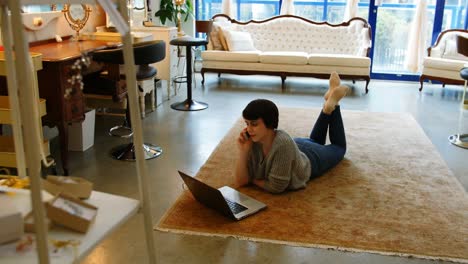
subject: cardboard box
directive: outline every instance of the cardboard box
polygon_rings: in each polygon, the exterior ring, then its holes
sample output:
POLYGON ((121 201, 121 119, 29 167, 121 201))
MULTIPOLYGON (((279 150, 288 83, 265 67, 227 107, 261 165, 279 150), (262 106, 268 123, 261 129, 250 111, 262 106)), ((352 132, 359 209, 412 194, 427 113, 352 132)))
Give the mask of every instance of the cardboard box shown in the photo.
POLYGON ((88 149, 94 145, 95 121, 95 109, 89 109, 85 114, 85 120, 80 123, 72 123, 68 128, 69 133, 68 138, 69 145, 67 150, 74 151, 84 151, 88 149))
MULTIPOLYGON (((23 220, 24 224, 24 232, 33 233, 35 233, 35 229, 34 218, 32 211, 25 216, 23 220)), ((45 218, 46 226, 47 229, 49 230, 52 226, 52 222, 47 218, 45 218)))
POLYGON ((46 208, 47 216, 52 222, 66 227, 81 233, 86 233, 89 227, 96 217, 98 208, 71 196, 64 194, 59 194, 51 201, 46 203, 46 208))
MULTIPOLYGON (((22 237, 24 231, 23 228, 23 220, 21 212, 14 206, 13 202, 8 199, 1 199, 0 220, 0 244, 13 241, 18 239, 22 237)), ((1 196, 6 194, 0 194, 1 196)))
POLYGON ((53 195, 57 195, 63 193, 77 198, 84 199, 89 198, 92 192, 93 188, 93 183, 82 178, 77 177, 65 176, 54 176, 48 175, 46 179, 43 182, 43 189, 53 195))

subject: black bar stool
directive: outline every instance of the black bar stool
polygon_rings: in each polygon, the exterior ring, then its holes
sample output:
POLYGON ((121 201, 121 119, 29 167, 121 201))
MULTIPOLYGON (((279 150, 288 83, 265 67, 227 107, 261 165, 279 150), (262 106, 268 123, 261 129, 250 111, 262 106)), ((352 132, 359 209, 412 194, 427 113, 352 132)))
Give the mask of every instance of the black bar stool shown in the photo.
MULTIPOLYGON (((145 42, 137 43, 133 44, 134 58, 134 64, 138 66, 136 74, 137 84, 142 81, 149 80, 153 83, 158 71, 150 64, 162 61, 166 55, 166 45, 164 41, 158 40, 145 42)), ((118 49, 103 50, 94 53, 93 60, 104 63, 111 64, 118 66, 124 64, 123 52, 122 47, 118 49)), ((111 150, 111 156, 118 160, 135 161, 135 152, 133 142, 117 146, 111 150)), ((131 126, 131 122, 128 101, 127 99, 126 117, 123 126, 118 126, 111 128, 109 135, 127 138, 132 137, 133 132, 131 126)), ((158 157, 162 153, 162 149, 158 146, 144 142, 143 147, 146 160, 158 157)), ((119 71, 108 78, 115 78, 114 82, 110 82, 113 87, 119 87, 123 85, 126 87, 125 75, 121 75, 119 71), (119 82, 119 85, 114 84, 119 82)), ((100 89, 103 82, 85 82, 85 86, 98 86, 100 89)), ((141 86, 136 88, 141 90, 141 86)))
POLYGON ((174 82, 179 83, 187 82, 187 99, 182 102, 178 102, 171 105, 171 108, 182 111, 196 111, 206 109, 208 106, 208 104, 202 102, 198 102, 192 99, 192 47, 202 46, 207 44, 207 40, 199 38, 195 38, 190 36, 183 36, 170 41, 170 44, 181 47, 186 47, 186 76, 178 77, 174 79, 174 82))

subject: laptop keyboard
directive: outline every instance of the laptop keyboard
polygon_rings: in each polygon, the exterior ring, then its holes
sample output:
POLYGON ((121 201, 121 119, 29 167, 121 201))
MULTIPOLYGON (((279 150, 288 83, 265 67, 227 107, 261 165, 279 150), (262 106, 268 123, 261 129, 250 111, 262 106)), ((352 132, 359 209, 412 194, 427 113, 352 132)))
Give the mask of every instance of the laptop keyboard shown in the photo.
POLYGON ((248 209, 247 207, 241 205, 241 204, 231 201, 227 199, 225 199, 229 207, 234 214, 237 214, 248 209))

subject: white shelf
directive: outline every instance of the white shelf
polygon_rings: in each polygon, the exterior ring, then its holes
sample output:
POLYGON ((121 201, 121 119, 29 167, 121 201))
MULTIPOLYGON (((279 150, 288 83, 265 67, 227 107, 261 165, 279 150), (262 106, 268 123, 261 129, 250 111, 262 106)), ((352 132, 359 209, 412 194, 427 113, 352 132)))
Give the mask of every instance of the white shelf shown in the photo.
MULTIPOLYGON (((31 201, 35 209, 33 214, 37 221, 37 234, 34 236, 37 242, 37 247, 27 253, 18 255, 14 249, 16 243, 10 243, 13 249, 10 255, 0 255, 0 263, 68 263, 77 262, 84 257, 111 232, 122 224, 135 214, 140 206, 140 201, 114 195, 94 191, 87 202, 99 208, 98 213, 94 222, 86 234, 75 233, 66 229, 53 229, 49 232, 45 230, 44 217, 45 213, 41 205, 40 166, 33 156, 39 156, 37 148, 32 148, 33 155, 27 155, 21 167, 23 171, 27 167, 31 182, 31 191, 20 203, 24 205, 24 200, 31 201), (53 252, 53 247, 48 244, 47 238, 58 240, 81 240, 74 258, 73 249, 67 254, 58 255, 53 252)), ((138 105, 138 96, 136 84, 135 67, 132 63, 126 63, 124 66, 127 77, 128 101, 130 105, 130 113, 133 123, 135 150, 137 154, 136 171, 142 204, 143 218, 148 257, 150 263, 156 263, 155 247, 153 235, 153 226, 151 214, 151 204, 150 194, 143 150, 143 132, 138 105)), ((25 143, 34 146, 38 145, 36 135, 40 133, 33 125, 32 117, 27 114, 27 105, 34 101, 34 79, 26 77, 27 63, 18 60, 26 60, 28 52, 27 45, 17 45, 15 51, 16 61, 10 57, 6 63, 4 69, 11 69, 11 91, 20 90, 19 96, 13 93, 15 103, 14 112, 21 112, 19 125, 24 127, 25 134, 21 135, 15 135, 15 141, 23 138, 25 143), (24 81, 24 83, 19 82, 18 79, 24 81), (22 104, 18 102, 29 102, 22 104)), ((95 4, 96 0, 26 0, 12 1, 0 0, 0 26, 3 35, 10 36, 18 43, 27 42, 24 35, 20 6, 32 4, 74 4, 95 4)), ((122 37, 125 61, 134 62, 131 36, 128 34, 122 37)), ((4 37, 4 44, 7 54, 11 54, 13 45, 10 37, 4 37)), ((5 248, 9 245, 1 245, 0 254, 8 252, 5 248)), ((123 4, 122 13, 128 13, 127 6, 123 4)), ((121 0, 119 3, 126 3, 121 0)), ((27 173, 23 172, 23 177, 27 173)))
MULTIPOLYGON (((77 261, 74 260, 73 251, 71 247, 57 254, 51 254, 50 263, 67 263, 78 262, 88 255, 93 248, 97 245, 110 233, 128 220, 132 216, 136 214, 138 210, 140 201, 120 196, 93 191, 91 197, 84 201, 98 207, 98 213, 94 222, 90 227, 86 234, 81 234, 62 227, 55 226, 49 231, 48 235, 49 239, 62 240, 77 240, 82 241, 78 247, 78 252, 77 261)), ((11 254, 1 255, 3 252, 10 252, 9 248, 14 248, 16 242, 0 246, 0 257, 2 264, 37 263, 38 259, 36 250, 31 250, 24 254, 11 256, 11 254)), ((29 191, 23 191, 13 196, 8 196, 14 201, 17 208, 24 214, 31 207, 29 191)), ((53 251, 53 247, 49 244, 49 251, 53 251)))

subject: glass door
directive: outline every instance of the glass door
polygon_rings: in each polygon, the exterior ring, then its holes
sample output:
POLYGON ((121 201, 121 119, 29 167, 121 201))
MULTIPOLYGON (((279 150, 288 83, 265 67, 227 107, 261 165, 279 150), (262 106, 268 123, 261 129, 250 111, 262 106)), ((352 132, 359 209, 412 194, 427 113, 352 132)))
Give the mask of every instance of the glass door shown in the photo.
MULTIPOLYGON (((385 76, 388 80, 389 75, 393 75, 399 79, 405 75, 416 75, 406 69, 404 65, 405 59, 408 53, 407 48, 409 37, 411 24, 413 20, 416 10, 416 5, 419 0, 396 1, 392 0, 382 0, 380 5, 374 7, 372 13, 376 22, 375 27, 373 46, 372 72, 374 76, 385 76)), ((426 46, 430 47, 433 26, 434 22, 435 6, 435 0, 427 0, 428 5, 426 31, 420 33, 426 35, 426 46)))
MULTIPOLYGON (((418 0, 382 0, 379 6, 375 5, 374 0, 371 0, 371 10, 368 21, 373 27, 373 48, 371 52, 372 64, 371 77, 375 79, 393 79, 417 81, 420 74, 411 72, 405 68, 404 63, 407 53, 408 37, 411 23, 415 14, 418 0)), ((439 33, 447 29, 457 28, 466 29, 468 21, 467 18, 468 0, 427 0, 427 6, 426 37, 426 46, 429 47, 434 44, 439 33)))

